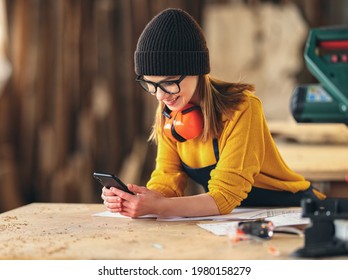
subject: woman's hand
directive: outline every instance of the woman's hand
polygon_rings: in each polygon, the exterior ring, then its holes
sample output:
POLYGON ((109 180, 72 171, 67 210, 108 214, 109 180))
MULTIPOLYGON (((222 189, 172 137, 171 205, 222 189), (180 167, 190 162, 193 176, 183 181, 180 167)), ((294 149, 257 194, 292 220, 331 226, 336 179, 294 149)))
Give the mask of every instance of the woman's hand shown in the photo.
POLYGON ((122 208, 122 204, 121 203, 122 199, 116 195, 115 194, 115 193, 111 191, 111 189, 104 187, 103 186, 101 198, 104 200, 104 204, 108 210, 108 211, 113 212, 120 212, 122 208))
POLYGON ((129 190, 133 192, 135 195, 130 194, 122 191, 116 188, 112 187, 108 189, 104 187, 102 190, 102 194, 101 196, 107 209, 112 212, 117 212, 123 215, 131 217, 136 217, 149 214, 155 214, 160 215, 162 203, 165 199, 161 194, 155 191, 150 190, 145 187, 131 184, 127 184, 129 190))
POLYGON ((177 216, 184 217, 188 217, 214 215, 219 215, 220 213, 218 208, 213 198, 207 193, 190 196, 178 197, 165 197, 157 191, 147 189, 146 187, 139 186, 131 184, 127 184, 129 190, 135 194, 133 195, 125 192, 113 187, 109 189, 103 188, 102 198, 107 209, 112 212, 117 212, 125 216, 132 217, 137 217, 150 214, 154 214, 163 217, 177 216))

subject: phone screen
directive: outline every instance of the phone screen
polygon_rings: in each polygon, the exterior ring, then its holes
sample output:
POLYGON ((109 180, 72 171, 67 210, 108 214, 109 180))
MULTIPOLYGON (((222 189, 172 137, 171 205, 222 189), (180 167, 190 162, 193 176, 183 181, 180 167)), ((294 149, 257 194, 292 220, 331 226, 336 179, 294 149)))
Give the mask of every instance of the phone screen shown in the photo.
POLYGON ((107 188, 114 187, 131 194, 135 194, 128 189, 128 188, 119 178, 112 174, 106 173, 102 173, 94 172, 93 175, 94 178, 103 186, 107 188))

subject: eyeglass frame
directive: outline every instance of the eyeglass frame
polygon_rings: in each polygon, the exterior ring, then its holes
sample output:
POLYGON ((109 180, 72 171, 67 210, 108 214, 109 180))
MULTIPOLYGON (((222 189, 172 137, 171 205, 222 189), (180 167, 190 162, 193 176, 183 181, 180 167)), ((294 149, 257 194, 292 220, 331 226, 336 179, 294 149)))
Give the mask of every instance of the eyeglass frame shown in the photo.
POLYGON ((181 89, 180 84, 186 77, 186 75, 181 75, 179 79, 175 80, 167 80, 156 83, 156 82, 145 80, 141 77, 143 76, 138 75, 135 80, 135 81, 139 83, 143 90, 144 90, 152 95, 156 95, 158 87, 163 91, 168 94, 176 94, 180 93, 181 89), (160 85, 163 83, 168 83, 168 82, 176 84, 179 90, 178 92, 174 93, 169 92, 160 85), (153 93, 142 86, 141 82, 149 83, 153 85, 155 87, 155 91, 153 93))

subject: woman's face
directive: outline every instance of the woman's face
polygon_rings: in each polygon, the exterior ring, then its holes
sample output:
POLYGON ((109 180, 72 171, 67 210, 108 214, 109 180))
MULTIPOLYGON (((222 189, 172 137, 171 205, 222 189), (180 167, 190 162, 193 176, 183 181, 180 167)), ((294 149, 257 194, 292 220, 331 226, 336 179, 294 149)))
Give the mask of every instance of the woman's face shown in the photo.
MULTIPOLYGON (((196 105, 200 105, 200 100, 196 91, 198 80, 198 76, 186 76, 179 84, 180 92, 173 94, 169 94, 164 91, 158 86, 155 94, 158 101, 162 101, 170 110, 175 111, 181 110, 182 108, 190 102, 196 105)), ((143 76, 144 80, 153 82, 160 83, 165 86, 170 85, 170 82, 173 81, 179 80, 181 76, 143 76)))

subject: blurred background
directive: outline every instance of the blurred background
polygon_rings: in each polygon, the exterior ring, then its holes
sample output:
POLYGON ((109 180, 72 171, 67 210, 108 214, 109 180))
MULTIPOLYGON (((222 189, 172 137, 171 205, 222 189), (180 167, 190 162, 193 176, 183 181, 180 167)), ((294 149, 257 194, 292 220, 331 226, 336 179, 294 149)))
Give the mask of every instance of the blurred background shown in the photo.
POLYGON ((145 185, 154 166, 156 147, 147 141, 151 128, 157 101, 150 95, 143 92, 135 82, 133 55, 138 37, 148 21, 161 10, 170 7, 186 9, 201 25, 206 35, 211 59, 212 75, 228 81, 252 83, 256 85, 256 93, 263 101, 266 118, 270 121, 285 120, 292 121, 289 106, 291 93, 297 84, 316 82, 303 63, 303 48, 310 28, 316 27, 348 24, 348 1, 304 0, 270 1, 192 0, 0 0, 0 213, 31 202, 56 202, 89 203, 100 202, 101 189, 92 178, 93 171, 103 171, 117 174, 126 182, 145 185))

